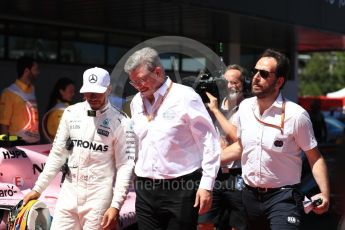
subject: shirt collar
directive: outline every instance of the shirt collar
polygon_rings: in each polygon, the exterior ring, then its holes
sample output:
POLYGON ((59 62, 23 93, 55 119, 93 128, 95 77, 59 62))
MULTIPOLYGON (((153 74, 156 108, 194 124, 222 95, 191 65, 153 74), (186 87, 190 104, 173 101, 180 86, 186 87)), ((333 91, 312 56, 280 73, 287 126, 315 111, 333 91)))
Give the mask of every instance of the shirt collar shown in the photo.
POLYGON ((70 104, 69 102, 60 100, 61 99, 57 99, 57 105, 58 103, 63 104, 67 106, 71 105, 70 104))
POLYGON ((160 86, 161 87, 157 89, 153 95, 154 95, 155 100, 160 97, 159 96, 159 95, 162 96, 164 96, 169 87, 171 81, 169 77, 168 76, 164 83, 160 86))
MULTIPOLYGON (((282 108, 283 102, 283 97, 281 93, 279 93, 278 96, 271 106, 267 109, 264 111, 269 111, 273 108, 282 108)), ((255 97, 255 101, 253 105, 253 110, 257 116, 261 116, 259 110, 259 109, 257 101, 257 97, 255 97)))
POLYGON ((32 85, 28 85, 24 83, 24 82, 19 79, 16 79, 15 84, 22 90, 27 93, 31 92, 33 90, 33 86, 32 85))
POLYGON ((283 108, 282 107, 283 101, 283 97, 281 93, 279 93, 278 96, 274 102, 271 107, 283 108))
MULTIPOLYGON (((108 110, 111 105, 109 101, 110 100, 108 100, 103 108, 99 110, 95 110, 96 114, 96 116, 98 116, 102 114, 106 111, 108 110)), ((88 102, 86 100, 85 103, 85 110, 88 111, 88 110, 93 111, 88 102)))

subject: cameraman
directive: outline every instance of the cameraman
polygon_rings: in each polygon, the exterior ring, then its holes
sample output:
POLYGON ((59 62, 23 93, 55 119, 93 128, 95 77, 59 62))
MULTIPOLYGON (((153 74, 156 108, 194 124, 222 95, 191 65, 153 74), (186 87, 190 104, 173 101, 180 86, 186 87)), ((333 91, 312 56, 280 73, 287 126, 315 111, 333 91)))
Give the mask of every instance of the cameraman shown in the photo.
MULTIPOLYGON (((245 215, 244 208, 242 204, 241 191, 243 184, 241 176, 241 163, 239 159, 226 165, 222 165, 218 173, 214 190, 212 206, 208 213, 200 216, 198 221, 200 230, 214 229, 214 225, 218 226, 219 229, 222 229, 222 219, 224 219, 226 212, 229 214, 229 221, 225 218, 226 222, 224 228, 229 230, 229 224, 234 229, 242 230, 246 229, 245 215)), ((218 107, 218 101, 216 97, 207 92, 206 93, 210 101, 207 105, 209 109, 213 114, 217 120, 216 125, 220 128, 219 132, 221 133, 221 146, 224 148, 237 140, 236 117, 238 106, 245 96, 245 80, 246 70, 238 65, 231 65, 227 67, 224 77, 227 82, 227 95, 223 100, 221 104, 221 108, 218 107)))

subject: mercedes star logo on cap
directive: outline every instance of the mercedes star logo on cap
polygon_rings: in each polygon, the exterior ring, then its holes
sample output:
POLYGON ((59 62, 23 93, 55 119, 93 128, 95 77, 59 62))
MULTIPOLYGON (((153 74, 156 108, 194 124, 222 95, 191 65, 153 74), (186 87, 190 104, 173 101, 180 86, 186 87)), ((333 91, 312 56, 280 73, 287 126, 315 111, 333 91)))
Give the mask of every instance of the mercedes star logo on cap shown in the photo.
POLYGON ((89 82, 92 83, 96 83, 97 81, 97 76, 95 74, 91 74, 89 77, 89 82))

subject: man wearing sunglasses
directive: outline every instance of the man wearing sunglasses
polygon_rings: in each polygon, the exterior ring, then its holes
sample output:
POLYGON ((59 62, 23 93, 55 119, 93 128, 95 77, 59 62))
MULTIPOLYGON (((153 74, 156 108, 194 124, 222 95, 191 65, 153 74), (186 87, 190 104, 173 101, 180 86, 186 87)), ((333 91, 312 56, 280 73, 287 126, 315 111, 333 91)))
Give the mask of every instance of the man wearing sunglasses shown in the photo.
POLYGON ((312 201, 321 198, 322 202, 312 210, 318 214, 328 211, 329 201, 329 183, 325 161, 318 149, 311 122, 307 112, 301 107, 285 98, 280 91, 286 80, 289 67, 289 61, 286 56, 279 52, 269 49, 261 55, 255 66, 252 84, 252 92, 254 97, 246 99, 240 104, 238 112, 238 141, 224 150, 221 157, 223 161, 229 161, 242 155, 242 175, 245 183, 245 187, 242 192, 243 202, 247 213, 249 229, 295 230, 300 228, 303 209, 303 196, 298 189, 301 177, 302 161, 302 150, 308 159, 312 172, 321 192, 312 197, 312 201))
POLYGON ((135 183, 136 195, 136 212, 139 230, 165 229, 196 230, 198 212, 203 215, 212 205, 212 190, 217 172, 219 168, 220 154, 219 136, 214 128, 212 121, 200 97, 192 88, 179 84, 174 83, 166 75, 157 52, 151 48, 147 47, 133 53, 128 59, 124 68, 129 75, 130 82, 138 91, 131 103, 131 112, 134 132, 138 140, 138 157, 135 168, 136 179, 135 183))

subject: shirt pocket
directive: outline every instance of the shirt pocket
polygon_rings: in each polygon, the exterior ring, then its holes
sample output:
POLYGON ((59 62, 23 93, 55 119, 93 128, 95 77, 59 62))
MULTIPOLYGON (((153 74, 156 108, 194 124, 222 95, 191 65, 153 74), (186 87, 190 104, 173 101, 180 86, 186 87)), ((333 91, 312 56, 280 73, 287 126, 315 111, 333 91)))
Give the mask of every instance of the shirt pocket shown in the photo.
POLYGON ((279 153, 286 152, 288 148, 289 136, 288 134, 284 134, 278 133, 280 134, 276 134, 272 141, 271 145, 271 149, 274 151, 279 153))

